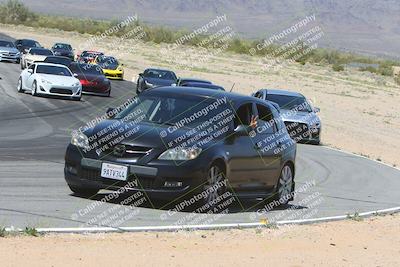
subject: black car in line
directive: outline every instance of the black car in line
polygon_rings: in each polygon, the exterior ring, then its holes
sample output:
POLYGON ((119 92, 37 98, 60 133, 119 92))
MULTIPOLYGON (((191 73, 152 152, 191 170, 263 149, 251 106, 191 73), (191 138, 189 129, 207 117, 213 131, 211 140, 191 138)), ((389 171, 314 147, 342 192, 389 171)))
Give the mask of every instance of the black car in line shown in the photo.
POLYGON ((75 55, 72 47, 70 44, 62 43, 55 43, 52 47, 51 49, 54 55, 57 56, 61 56, 71 58, 69 59, 74 60, 75 55))
POLYGON ((73 61, 74 60, 70 60, 72 59, 67 57, 61 56, 47 56, 44 60, 43 62, 48 63, 58 64, 63 65, 68 67, 73 61))
POLYGON ((100 66, 95 64, 88 64, 84 63, 72 62, 68 67, 74 75, 80 82, 82 86, 82 94, 91 94, 105 96, 110 96, 111 92, 111 82, 105 76, 100 66))
POLYGON ((124 186, 128 190, 145 192, 149 198, 175 200, 214 188, 213 193, 204 194, 205 203, 211 203, 226 192, 232 192, 240 198, 278 198, 283 205, 293 199, 296 149, 296 143, 292 141, 275 107, 267 102, 252 97, 209 89, 174 87, 160 87, 145 91, 130 101, 126 107, 109 114, 110 118, 101 122, 94 127, 75 132, 66 151, 64 172, 66 181, 71 190, 77 195, 89 197, 95 195, 100 189, 117 190, 124 186))
POLYGON ((200 88, 211 89, 225 91, 225 89, 221 86, 213 84, 206 83, 194 82, 188 82, 183 84, 180 86, 187 87, 191 87, 200 88))
POLYGON ((24 53, 24 54, 28 52, 30 48, 42 48, 42 46, 37 41, 29 39, 19 39, 15 41, 15 45, 18 50, 22 53, 24 53))
POLYGON ((144 72, 139 74, 139 76, 137 80, 136 89, 136 93, 138 94, 142 92, 147 89, 162 86, 169 86, 177 83, 177 78, 176 74, 172 71, 164 69, 149 68, 144 71, 144 72))
POLYGON ((212 84, 212 82, 207 80, 195 78, 178 78, 176 84, 176 86, 185 86, 185 84, 190 83, 197 83, 212 84))

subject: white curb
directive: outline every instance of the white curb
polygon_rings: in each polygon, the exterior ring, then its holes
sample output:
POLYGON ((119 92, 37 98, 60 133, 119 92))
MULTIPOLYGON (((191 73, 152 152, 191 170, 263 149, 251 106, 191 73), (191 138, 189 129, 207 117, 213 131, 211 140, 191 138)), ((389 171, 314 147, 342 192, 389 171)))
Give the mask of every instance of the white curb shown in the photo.
MULTIPOLYGON (((172 232, 179 231, 208 230, 237 229, 265 227, 267 223, 236 223, 226 224, 192 225, 170 226, 149 226, 127 227, 121 227, 117 228, 109 227, 92 227, 78 228, 80 227, 72 228, 38 228, 36 229, 38 233, 96 233, 129 232, 172 232)), ((307 224, 343 220, 349 218, 351 215, 344 215, 325 217, 311 219, 279 221, 274 224, 278 225, 299 224, 307 224)), ((395 207, 374 211, 365 212, 357 214, 360 217, 364 217, 400 212, 400 207, 395 207)), ((23 232, 23 229, 18 229, 6 228, 6 231, 11 232, 23 232)))

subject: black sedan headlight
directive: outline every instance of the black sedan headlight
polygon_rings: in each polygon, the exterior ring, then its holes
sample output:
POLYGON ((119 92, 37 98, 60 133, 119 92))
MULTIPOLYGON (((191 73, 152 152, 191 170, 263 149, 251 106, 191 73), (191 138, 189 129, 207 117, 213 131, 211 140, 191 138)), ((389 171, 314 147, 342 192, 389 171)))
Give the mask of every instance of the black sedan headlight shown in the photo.
POLYGON ((80 132, 77 133, 72 135, 71 144, 81 148, 88 149, 90 148, 89 143, 89 138, 84 134, 80 132))
POLYGON ((197 158, 200 154, 202 150, 201 148, 171 148, 162 153, 158 158, 158 159, 165 160, 191 160, 197 158))

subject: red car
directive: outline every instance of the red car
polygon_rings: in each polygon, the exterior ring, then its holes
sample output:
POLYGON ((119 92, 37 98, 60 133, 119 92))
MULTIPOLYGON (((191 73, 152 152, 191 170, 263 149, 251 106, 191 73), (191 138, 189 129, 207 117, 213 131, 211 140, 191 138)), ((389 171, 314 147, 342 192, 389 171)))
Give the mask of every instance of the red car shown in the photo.
POLYGON ((94 63, 96 57, 104 55, 104 53, 97 51, 84 51, 79 55, 77 55, 76 61, 84 63, 94 63))
POLYGON ((69 68, 76 78, 79 79, 82 86, 82 93, 86 93, 106 96, 110 96, 111 90, 111 83, 105 76, 100 66, 92 64, 80 63, 74 62, 69 65, 69 68))

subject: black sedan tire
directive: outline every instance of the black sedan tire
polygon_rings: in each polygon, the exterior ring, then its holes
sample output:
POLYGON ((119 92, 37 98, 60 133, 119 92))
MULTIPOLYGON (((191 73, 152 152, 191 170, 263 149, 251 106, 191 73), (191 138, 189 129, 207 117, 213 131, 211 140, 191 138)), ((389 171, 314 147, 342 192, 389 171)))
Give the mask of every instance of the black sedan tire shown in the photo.
POLYGON ((291 201, 293 198, 292 194, 294 181, 293 170, 290 164, 285 164, 281 171, 280 177, 279 178, 277 187, 276 198, 274 198, 280 202, 282 206, 287 205, 289 201, 291 201))
POLYGON ((207 180, 203 190, 208 192, 208 195, 203 199, 203 203, 201 203, 205 206, 208 205, 209 209, 217 208, 215 207, 221 204, 217 201, 227 190, 226 184, 222 185, 224 186, 219 186, 220 184, 225 182, 226 176, 224 169, 222 165, 216 162, 209 167, 208 171, 207 180), (213 190, 210 188, 217 188, 217 190, 213 190))

